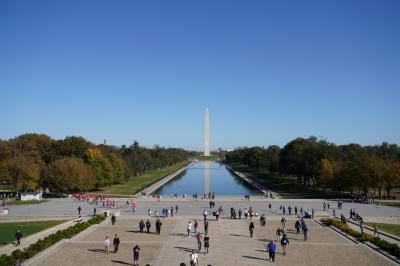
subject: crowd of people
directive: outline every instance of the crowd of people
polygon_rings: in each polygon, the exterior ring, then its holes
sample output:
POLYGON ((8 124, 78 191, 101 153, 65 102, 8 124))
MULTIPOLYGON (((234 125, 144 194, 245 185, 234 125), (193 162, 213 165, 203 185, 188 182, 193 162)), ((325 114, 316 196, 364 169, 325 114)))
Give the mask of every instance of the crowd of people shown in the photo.
MULTIPOLYGON (((277 243, 280 243, 283 257, 287 254, 287 248, 290 242, 288 236, 287 221, 285 217, 292 216, 298 216, 293 225, 295 234, 302 232, 304 241, 307 241, 308 233, 308 228, 304 219, 314 219, 315 209, 305 209, 301 206, 280 204, 278 212, 282 215, 281 226, 276 229, 276 239, 270 240, 266 245, 269 260, 275 261, 275 256, 277 249, 277 243)), ((210 246, 209 223, 209 216, 212 215, 218 222, 220 215, 226 215, 221 205, 218 209, 215 206, 215 193, 204 193, 203 199, 209 198, 209 209, 204 209, 202 213, 203 218, 202 227, 199 219, 189 220, 186 226, 187 233, 187 237, 194 237, 198 249, 193 249, 189 256, 190 265, 197 265, 200 253, 208 254, 210 246)), ((152 233, 152 223, 155 225, 154 234, 161 235, 162 222, 160 218, 172 217, 177 214, 179 210, 179 205, 164 207, 159 211, 158 209, 151 210, 150 207, 147 212, 149 217, 153 217, 157 220, 145 219, 141 219, 138 224, 140 233, 152 233)), ((256 226, 254 218, 258 217, 261 228, 267 226, 267 218, 266 213, 260 214, 250 206, 245 208, 236 208, 232 206, 229 213, 226 217, 232 219, 249 219, 249 234, 252 239, 254 235, 254 230, 256 226)), ((94 215, 96 215, 96 207, 113 208, 119 207, 119 204, 113 200, 98 196, 90 198, 86 195, 75 195, 76 200, 83 201, 96 205, 94 208, 94 215)), ((349 219, 360 222, 359 226, 362 234, 364 226, 362 218, 356 209, 350 209, 350 215, 349 219)), ((331 208, 331 202, 322 202, 323 211, 331 210, 335 218, 335 210, 341 210, 343 206, 343 202, 337 201, 337 208, 331 208)), ((138 264, 140 251, 140 247, 136 245, 133 249, 134 265, 138 264)), ((118 235, 115 235, 112 244, 114 248, 113 252, 117 254, 120 241, 118 235)), ((131 207, 134 211, 137 207, 133 199, 126 200, 126 207, 131 207)), ((105 241, 105 252, 109 254, 110 239, 107 237, 105 241)), ((379 237, 378 227, 375 223, 373 227, 374 235, 379 237)), ((340 218, 344 224, 349 220, 341 213, 340 218)), ((272 211, 272 205, 271 202, 267 204, 267 210, 272 211)), ((111 221, 113 225, 116 223, 116 218, 113 214, 111 221)), ((246 200, 250 201, 250 195, 245 195, 246 200)), ((79 205, 78 210, 79 217, 81 214, 81 208, 79 205)), ((197 199, 197 194, 194 194, 192 198, 197 199)))

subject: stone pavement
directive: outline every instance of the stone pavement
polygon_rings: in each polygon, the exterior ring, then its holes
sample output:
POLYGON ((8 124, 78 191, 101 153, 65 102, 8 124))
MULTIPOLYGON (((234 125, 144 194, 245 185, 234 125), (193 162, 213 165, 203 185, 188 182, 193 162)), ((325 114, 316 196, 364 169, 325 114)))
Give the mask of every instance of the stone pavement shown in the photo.
MULTIPOLYGON (((78 206, 82 206, 82 213, 84 217, 93 213, 93 205, 83 201, 79 202, 71 199, 51 199, 44 203, 32 205, 17 205, 9 206, 9 215, 0 217, 1 220, 8 219, 13 219, 19 217, 30 218, 34 217, 38 218, 49 217, 63 217, 76 218, 78 214, 77 211, 78 206)), ((268 203, 272 203, 272 211, 276 214, 280 214, 279 205, 294 206, 302 207, 305 210, 314 208, 316 212, 324 213, 326 215, 332 215, 332 208, 336 205, 336 201, 329 201, 332 207, 324 212, 322 204, 324 199, 266 199, 259 197, 252 197, 251 201, 247 201, 241 196, 219 197, 217 194, 216 203, 216 207, 222 206, 224 210, 228 210, 232 207, 245 209, 251 207, 261 213, 266 212, 268 203)), ((209 200, 199 200, 165 197, 159 202, 151 198, 135 198, 138 209, 133 214, 131 209, 125 207, 126 198, 112 199, 117 201, 121 207, 121 215, 125 216, 146 215, 149 208, 154 212, 156 208, 159 212, 163 208, 179 205, 179 213, 182 215, 201 215, 204 208, 208 208, 209 200)), ((342 213, 348 218, 350 208, 356 209, 366 222, 371 220, 379 222, 384 218, 384 222, 400 223, 400 208, 367 204, 344 202, 342 210, 335 209, 337 217, 342 213)), ((97 207, 97 213, 100 213, 107 209, 97 207)))
MULTIPOLYGON (((276 239, 275 231, 280 224, 280 216, 270 215, 267 218, 267 227, 260 227, 258 220, 254 220, 256 226, 254 236, 250 239, 248 228, 250 221, 242 219, 233 220, 224 217, 218 221, 211 217, 209 229, 210 243, 209 253, 204 255, 204 248, 199 257, 199 265, 327 265, 394 265, 394 263, 362 244, 353 243, 327 227, 323 227, 312 221, 306 220, 309 230, 308 240, 304 242, 302 234, 297 235, 294 231, 294 218, 287 218, 288 236, 290 242, 286 256, 281 255, 281 248, 279 242, 275 263, 268 261, 265 247, 267 240, 276 239)), ((84 234, 78 238, 70 241, 30 264, 24 265, 56 265, 60 266, 69 265, 132 265, 132 248, 137 244, 141 249, 140 265, 179 265, 182 261, 189 265, 189 255, 192 249, 198 249, 195 237, 187 237, 186 226, 188 220, 198 219, 200 232, 204 233, 202 216, 178 216, 162 219, 163 224, 160 236, 154 233, 155 217, 149 218, 152 223, 151 234, 137 232, 139 219, 148 219, 148 216, 125 216, 117 218, 117 224, 112 226, 109 219, 105 222, 84 234), (116 232, 122 241, 118 253, 105 254, 103 241, 107 235, 112 239, 116 232)))

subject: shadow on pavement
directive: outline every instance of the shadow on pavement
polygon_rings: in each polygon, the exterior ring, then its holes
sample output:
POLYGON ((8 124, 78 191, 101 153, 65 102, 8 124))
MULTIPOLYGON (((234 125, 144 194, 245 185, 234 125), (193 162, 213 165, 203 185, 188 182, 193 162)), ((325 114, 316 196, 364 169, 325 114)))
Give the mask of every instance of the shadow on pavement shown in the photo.
POLYGON ((265 261, 268 259, 255 257, 251 256, 248 256, 242 255, 242 257, 252 259, 261 260, 265 261))
POLYGON ((168 235, 177 236, 187 237, 187 234, 183 233, 172 233, 168 235))
POLYGON ((187 252, 193 252, 191 251, 196 249, 192 249, 184 247, 173 247, 179 250, 181 250, 187 252))
POLYGON ((235 236, 239 236, 237 237, 241 236, 239 237, 244 237, 248 238, 250 236, 245 235, 231 234, 228 235, 235 236))
POLYGON ((88 251, 100 253, 105 253, 105 250, 103 249, 88 249, 88 251))
POLYGON ((126 262, 118 260, 111 260, 112 263, 120 264, 125 265, 133 265, 133 264, 126 262))

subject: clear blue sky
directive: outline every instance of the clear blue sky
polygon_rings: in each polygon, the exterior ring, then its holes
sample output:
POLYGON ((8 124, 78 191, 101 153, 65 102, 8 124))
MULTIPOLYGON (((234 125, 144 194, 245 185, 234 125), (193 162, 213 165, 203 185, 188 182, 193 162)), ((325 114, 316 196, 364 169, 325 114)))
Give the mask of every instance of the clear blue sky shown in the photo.
POLYGON ((98 1, 26 1, 2 0, 0 6, 0 138, 6 139, 28 132, 44 133, 58 139, 70 135, 80 135, 98 144, 105 138, 113 145, 131 144, 134 139, 147 146, 156 144, 202 150, 204 107, 210 110, 212 148, 278 144, 282 145, 298 136, 322 136, 332 142, 343 144, 353 142, 364 144, 379 144, 383 141, 400 143, 400 0, 281 1, 98 1))

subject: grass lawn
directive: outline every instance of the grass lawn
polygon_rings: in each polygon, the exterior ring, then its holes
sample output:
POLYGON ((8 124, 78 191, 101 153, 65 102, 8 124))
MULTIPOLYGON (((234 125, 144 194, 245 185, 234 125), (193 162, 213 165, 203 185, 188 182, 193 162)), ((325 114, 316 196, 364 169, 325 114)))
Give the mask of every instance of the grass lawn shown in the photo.
POLYGON ((215 161, 219 159, 219 156, 218 155, 214 155, 206 156, 201 155, 197 156, 194 158, 200 161, 215 161))
POLYGON ((65 222, 67 221, 63 220, 52 220, 50 221, 45 221, 23 222, 0 223, 0 245, 7 244, 15 240, 15 234, 18 229, 22 232, 23 238, 25 237, 46 229, 65 222))
MULTIPOLYGON (((382 231, 400 237, 400 224, 393 224, 377 223, 377 224, 379 231, 382 231)), ((371 227, 373 227, 374 223, 364 223, 367 225, 371 227)))
POLYGON ((263 184, 269 188, 273 191, 278 193, 281 197, 286 198, 319 198, 323 197, 326 198, 333 197, 337 197, 336 193, 326 192, 320 189, 314 189, 311 187, 296 183, 291 180, 285 179, 277 175, 266 172, 260 172, 252 171, 247 168, 238 166, 233 168, 238 171, 244 173, 252 178, 257 181, 263 184))
POLYGON ((31 200, 25 201, 17 200, 13 200, 9 202, 7 202, 7 205, 24 205, 35 204, 39 204, 47 201, 45 200, 40 200, 42 201, 36 200, 31 200))
POLYGON ((106 194, 131 195, 135 193, 156 182, 169 174, 174 172, 178 170, 188 164, 188 162, 184 162, 178 163, 174 165, 163 168, 159 170, 151 171, 147 172, 142 175, 133 177, 130 180, 123 184, 118 184, 106 187, 100 188, 99 192, 95 192, 92 194, 99 194, 97 193, 106 194))
POLYGON ((382 205, 396 207, 400 207, 400 201, 392 201, 378 200, 380 201, 376 201, 378 202, 382 205))

